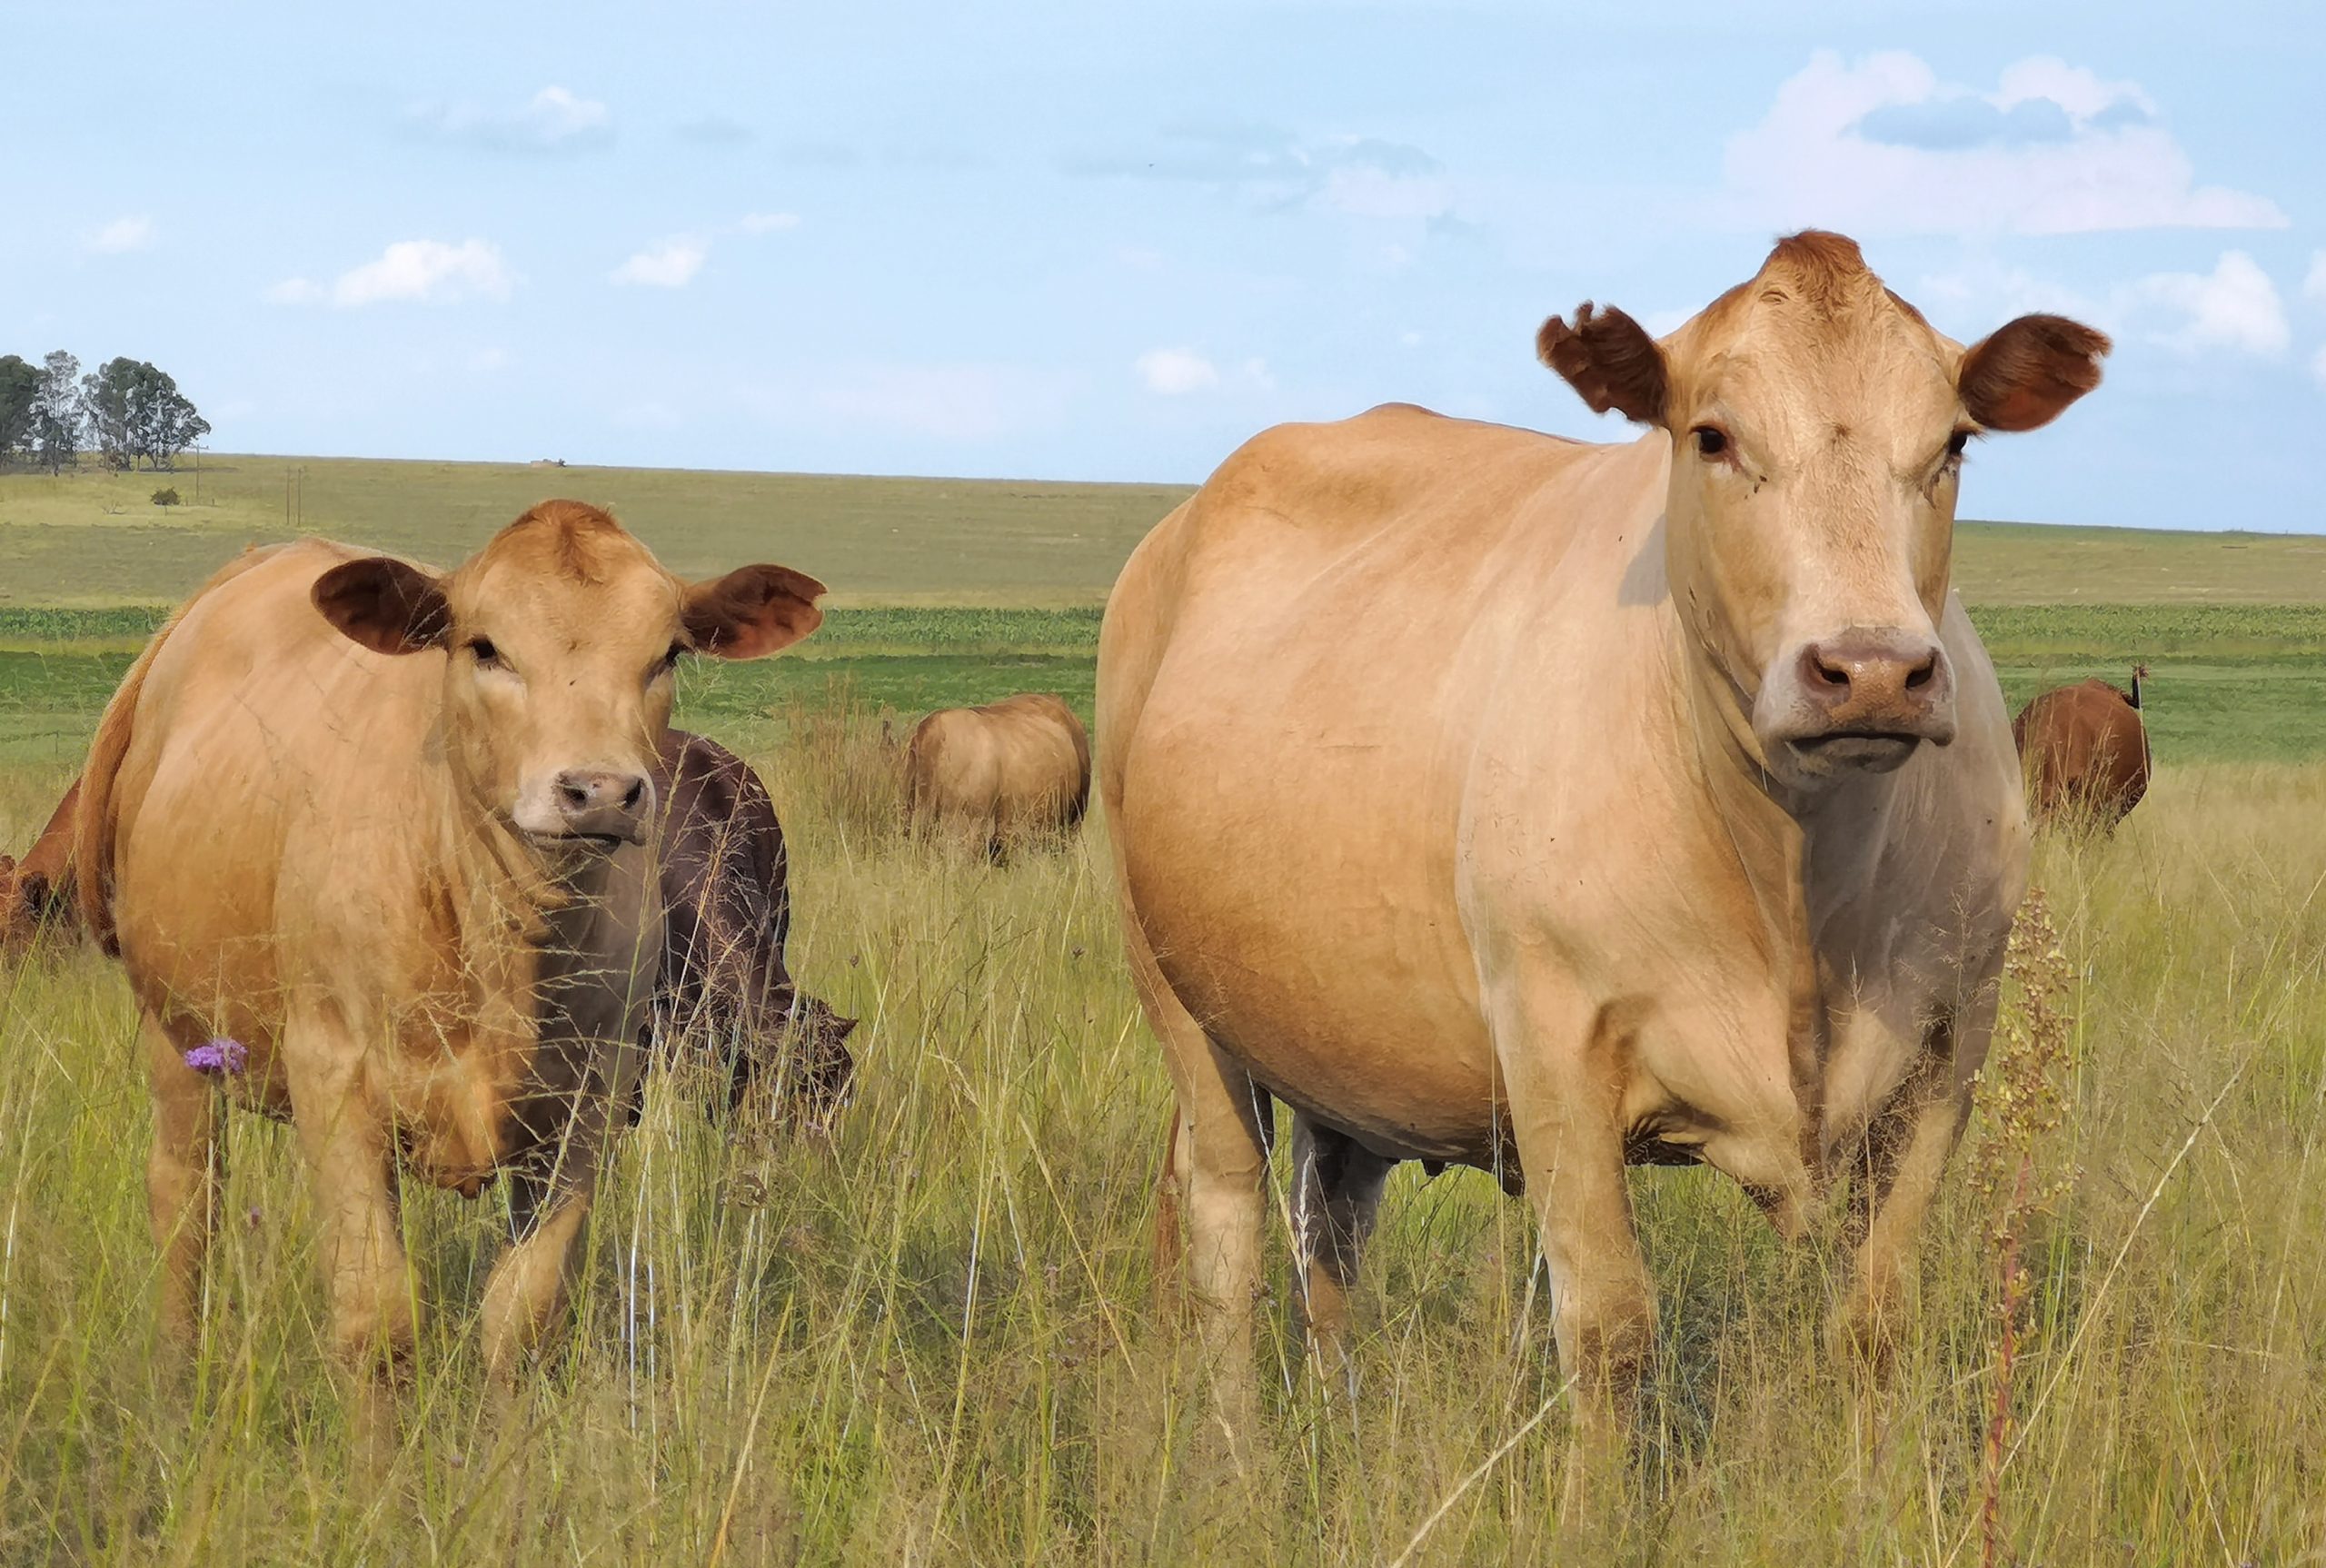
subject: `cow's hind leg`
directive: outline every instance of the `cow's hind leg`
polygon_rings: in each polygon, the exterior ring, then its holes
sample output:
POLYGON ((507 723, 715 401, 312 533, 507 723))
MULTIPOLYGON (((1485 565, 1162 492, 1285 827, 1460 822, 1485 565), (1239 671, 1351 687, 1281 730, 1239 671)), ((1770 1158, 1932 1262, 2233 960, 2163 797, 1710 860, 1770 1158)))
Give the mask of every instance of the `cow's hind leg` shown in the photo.
POLYGON ((1176 1205, 1186 1230, 1178 1262, 1203 1346, 1231 1422, 1241 1422, 1253 1413, 1256 1384, 1252 1362, 1252 1315, 1260 1283, 1259 1251, 1273 1108, 1269 1096, 1212 1041, 1166 982, 1147 946, 1135 914, 1127 911, 1124 925, 1134 984, 1162 1046, 1178 1098, 1169 1179, 1177 1177, 1176 1205))
POLYGON ((221 1097, 214 1084, 184 1064, 183 1045, 201 1043, 198 1038, 182 1038, 151 1013, 141 1014, 140 1030, 154 1107, 154 1126, 147 1175, 150 1221, 162 1262, 158 1317, 165 1334, 190 1343, 198 1334, 204 1264, 216 1223, 224 1182, 220 1149, 221 1097))
POLYGON ((1316 1123, 1305 1115, 1295 1115, 1293 1128, 1294 1191, 1292 1218, 1296 1253, 1296 1272, 1312 1363, 1327 1381, 1351 1375, 1347 1351, 1350 1292, 1393 1161, 1370 1152, 1348 1136, 1316 1123))

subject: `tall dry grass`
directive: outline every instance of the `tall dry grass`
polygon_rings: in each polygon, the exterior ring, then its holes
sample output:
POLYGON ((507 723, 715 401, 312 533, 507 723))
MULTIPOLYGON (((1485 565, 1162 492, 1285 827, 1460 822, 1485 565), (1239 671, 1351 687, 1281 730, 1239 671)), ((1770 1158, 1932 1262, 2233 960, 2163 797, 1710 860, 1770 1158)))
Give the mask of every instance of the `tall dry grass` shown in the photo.
MULTIPOLYGON (((1543 1300, 1526 1212, 1474 1174, 1398 1174, 1367 1265, 1354 1401, 1327 1401, 1301 1375, 1286 1331, 1281 1237, 1258 1375, 1270 1393, 1260 1449, 1242 1472, 1220 1457, 1198 1374, 1150 1310, 1148 1245, 1168 1090, 1118 960, 1100 824, 1069 852, 1000 866, 912 844, 887 809, 877 725, 864 718, 800 722, 763 764, 792 840, 801 983, 863 1023, 857 1099, 828 1146, 718 1120, 667 1083, 619 1150, 591 1237, 574 1335, 502 1413, 484 1394, 472 1320, 500 1204, 413 1191, 403 1210, 431 1320, 389 1473, 361 1476, 325 1352, 308 1190, 285 1129, 238 1119, 204 1340, 188 1363, 156 1352, 142 1183, 145 1111, 119 978, 92 956, 0 972, 0 1561, 26 1562, 1378 1563, 1565 1561, 1556 1505, 1566 1444, 1543 1300)), ((1892 1387, 1875 1394, 1821 1349, 1827 1260, 1780 1246, 1735 1187, 1707 1172, 1639 1172, 1634 1185, 1665 1322, 1629 1491, 1591 1561, 1808 1564, 1980 1562, 1991 1494, 1996 1559, 2031 1563, 2301 1563, 2326 1549, 2326 1176, 2317 1155, 2325 1082, 2326 768, 2172 771, 2113 839, 2049 839, 2038 858, 2063 960, 2061 1126, 2029 1146, 2057 1201, 2021 1216, 2010 1423, 1991 1455, 2005 1273, 1993 1244, 2002 1195, 1958 1179, 1936 1218, 1892 1387)), ((1983 1115, 1967 1150, 2009 1151, 1983 1115)))

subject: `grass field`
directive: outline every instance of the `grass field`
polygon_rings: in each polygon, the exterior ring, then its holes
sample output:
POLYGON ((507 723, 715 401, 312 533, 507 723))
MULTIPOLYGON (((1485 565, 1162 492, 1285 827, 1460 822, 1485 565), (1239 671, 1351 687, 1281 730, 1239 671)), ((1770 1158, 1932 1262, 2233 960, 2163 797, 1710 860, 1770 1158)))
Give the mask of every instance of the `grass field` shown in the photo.
MULTIPOLYGON (((155 1353, 143 1180, 146 1104, 118 969, 84 951, 0 965, 0 1563, 1481 1563, 1576 1561, 1555 1514, 1568 1435, 1554 1378, 1530 1220, 1477 1175, 1398 1173, 1367 1265, 1355 1402, 1327 1402, 1288 1356, 1281 1234, 1262 1367, 1270 1413, 1251 1469, 1222 1464, 1198 1381, 1150 1301, 1152 1195, 1170 1091, 1118 959, 1101 821, 1067 852, 995 868, 904 838, 880 714, 1045 688, 1088 708, 1098 592, 1172 491, 659 475, 309 461, 307 525, 435 557, 553 489, 685 517, 656 547, 690 571, 767 553, 824 574, 848 599, 796 655, 688 676, 681 719, 741 746, 769 778, 791 842, 801 982, 860 1017, 860 1095, 826 1146, 708 1119, 700 1084, 662 1083, 604 1186, 572 1341, 501 1412, 484 1394, 474 1315, 502 1201, 411 1192, 403 1214, 431 1320, 385 1480, 360 1480, 325 1348, 310 1192, 288 1129, 238 1118, 204 1340, 189 1365, 155 1353), (960 573, 915 548, 938 525, 959 527, 960 573)), ((1862 1390, 1819 1351, 1824 1263, 1778 1245, 1734 1185, 1703 1171, 1640 1171, 1632 1185, 1665 1316, 1643 1444, 1611 1533, 1579 1559, 1614 1563, 1979 1564, 1990 1493, 2004 1560, 2033 1564, 2326 1562, 2326 556, 2310 541, 1965 529, 1963 585, 2012 692, 2147 661, 2158 784, 2112 841, 2047 840, 2038 859, 2070 974, 2066 1121, 2042 1150, 2067 1196, 2028 1236, 2031 1294, 2011 1385, 2015 1419, 1998 1482, 1987 1484, 1982 1450, 1998 1386, 2000 1268, 1983 1236, 1993 1200, 1955 1180, 1932 1228, 1916 1319, 1886 1394, 1862 1390)), ((0 849, 20 849, 75 767, 97 710, 164 600, 250 539, 280 536, 280 462, 235 458, 222 522, 66 516, 114 481, 0 481, 0 849)), ((1965 1142, 1967 1166, 2002 1129, 1983 1110, 1965 1142)))

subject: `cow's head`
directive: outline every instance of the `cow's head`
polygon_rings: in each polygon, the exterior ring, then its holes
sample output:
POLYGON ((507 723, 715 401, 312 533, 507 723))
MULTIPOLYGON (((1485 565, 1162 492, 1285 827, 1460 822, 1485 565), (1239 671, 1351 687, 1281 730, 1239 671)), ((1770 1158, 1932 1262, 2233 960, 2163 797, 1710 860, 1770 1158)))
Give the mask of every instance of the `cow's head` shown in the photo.
POLYGON ((587 847, 643 841, 654 814, 652 775, 657 749, 670 719, 675 665, 689 652, 746 660, 770 653, 804 637, 820 623, 820 582, 783 566, 758 564, 691 585, 674 577, 605 512, 579 502, 556 500, 532 509, 455 571, 441 576, 387 556, 353 561, 328 571, 313 588, 313 603, 334 626, 357 643, 384 655, 443 650, 445 732, 451 765, 477 804, 538 844, 587 847))
POLYGON ((1768 768, 1789 784, 1896 768, 1923 741, 1945 745, 1955 733, 1953 672, 1936 632, 1948 589, 1957 481, 1967 442, 1989 431, 2027 431, 2045 424, 2095 384, 2110 342, 2101 333, 2054 315, 2021 316, 1968 350, 1940 334, 1867 269, 1854 242, 1813 231, 1781 241, 1758 273, 1659 342, 1620 311, 1580 307, 1573 323, 1553 316, 1538 335, 1539 353, 1589 404, 1669 432, 1672 446, 1665 548, 1675 604, 1743 700, 1768 768))

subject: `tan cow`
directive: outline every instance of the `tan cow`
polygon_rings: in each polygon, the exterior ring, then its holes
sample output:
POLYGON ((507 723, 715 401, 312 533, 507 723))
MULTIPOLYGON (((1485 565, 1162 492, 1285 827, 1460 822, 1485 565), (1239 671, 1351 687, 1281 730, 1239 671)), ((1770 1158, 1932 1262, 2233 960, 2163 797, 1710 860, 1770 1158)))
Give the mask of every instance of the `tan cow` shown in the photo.
POLYGON ((1597 446, 1391 405, 1337 424, 1278 427, 1252 440, 1133 552, 1107 609, 1098 663, 1099 759, 1135 979, 1175 1079, 1188 1274, 1210 1348, 1246 1375, 1272 1098, 1294 1110, 1292 1213, 1307 1320, 1327 1348, 1387 1170, 1403 1159, 1491 1168, 1536 1207, 1564 1365, 1603 1396, 1627 1389, 1651 1340, 1654 1307, 1626 1196, 1625 1164, 1704 1161, 1737 1179, 1788 1236, 1836 1176, 1851 1173, 1856 1252, 1842 1323, 1876 1344, 1990 1038, 2004 946, 2027 873, 2025 812, 2005 708, 1988 659, 1949 585, 1950 536, 1964 442, 1983 431, 2040 427, 2097 382, 2102 336, 2058 317, 2022 317, 1965 351, 1883 286, 1847 239, 1812 232, 1781 242, 1757 274, 1658 342, 1616 310, 1546 322, 1539 350, 1595 410, 1618 409, 1647 430, 1630 445, 1597 446))
POLYGON ((907 745, 908 815, 917 825, 957 828, 982 837, 991 852, 1034 834, 1069 829, 1079 822, 1088 806, 1091 755, 1086 730, 1071 709, 1055 695, 1027 693, 984 706, 933 711, 916 726, 907 745))
POLYGON ((626 1100, 660 951, 660 905, 647 839, 654 751, 669 719, 674 665, 690 651, 752 658, 792 642, 819 624, 818 582, 764 564, 691 586, 673 577, 605 513, 574 501, 535 507, 449 575, 318 541, 250 551, 217 575, 154 639, 105 711, 84 777, 77 854, 84 913, 93 935, 123 959, 140 1013, 157 1121, 148 1178, 166 1326, 191 1329, 214 1206, 220 1098, 294 1122, 318 1195, 335 1343, 360 1362, 408 1355, 416 1326, 396 1219, 392 1159, 423 1179, 472 1195, 500 1170, 510 1172, 512 1241, 486 1284, 482 1328, 489 1364, 504 1374, 556 1318, 590 1200, 609 1108, 626 1100))
POLYGON ((61 943, 76 939, 78 932, 72 856, 80 788, 77 779, 66 790, 36 839, 20 861, 0 854, 0 953, 22 949, 45 933, 61 943))

